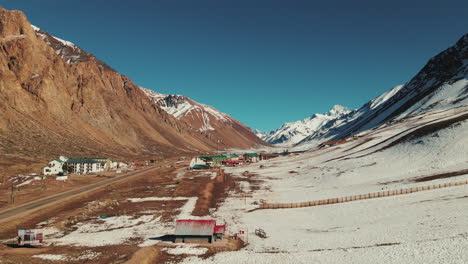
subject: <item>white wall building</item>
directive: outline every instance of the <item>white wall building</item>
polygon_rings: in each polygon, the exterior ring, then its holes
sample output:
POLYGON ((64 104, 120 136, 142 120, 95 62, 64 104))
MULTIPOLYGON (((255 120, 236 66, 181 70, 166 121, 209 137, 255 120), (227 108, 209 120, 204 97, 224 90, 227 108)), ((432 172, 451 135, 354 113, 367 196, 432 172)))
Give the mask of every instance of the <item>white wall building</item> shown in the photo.
POLYGON ((190 163, 190 167, 192 167, 192 168, 196 165, 207 165, 207 164, 206 160, 202 159, 199 157, 196 157, 192 158, 192 159, 190 163))
POLYGON ((60 156, 59 159, 49 162, 48 166, 43 168, 43 174, 46 175, 56 175, 64 172, 63 169, 63 167, 64 163, 69 159, 63 156, 60 156))
POLYGON ((107 164, 100 159, 86 158, 72 158, 67 161, 67 163, 68 171, 72 173, 79 174, 84 174, 102 172, 105 170, 105 164, 107 164))

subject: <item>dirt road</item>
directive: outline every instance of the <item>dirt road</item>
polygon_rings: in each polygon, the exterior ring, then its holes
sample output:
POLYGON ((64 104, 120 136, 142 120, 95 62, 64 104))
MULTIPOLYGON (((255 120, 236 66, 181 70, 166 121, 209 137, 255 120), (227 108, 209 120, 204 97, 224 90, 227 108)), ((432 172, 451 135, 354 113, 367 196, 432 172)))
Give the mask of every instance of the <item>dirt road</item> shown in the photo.
POLYGON ((127 174, 107 180, 99 182, 72 190, 50 196, 12 208, 7 209, 0 212, 0 222, 6 219, 19 214, 25 213, 31 210, 33 210, 45 205, 64 199, 69 198, 72 196, 76 195, 105 186, 127 178, 141 174, 150 170, 156 169, 162 166, 155 166, 149 168, 127 174))

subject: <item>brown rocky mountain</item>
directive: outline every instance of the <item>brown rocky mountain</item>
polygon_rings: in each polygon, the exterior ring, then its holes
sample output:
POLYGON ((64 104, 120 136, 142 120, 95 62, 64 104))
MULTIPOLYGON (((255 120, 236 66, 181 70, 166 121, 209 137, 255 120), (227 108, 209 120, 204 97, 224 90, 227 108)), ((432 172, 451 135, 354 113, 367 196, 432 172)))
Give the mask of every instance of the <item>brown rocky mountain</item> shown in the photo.
MULTIPOLYGON (((23 13, 19 11, 10 11, 0 8, 0 156, 2 173, 21 172, 33 172, 45 161, 58 155, 79 156, 109 156, 114 158, 131 159, 171 155, 199 151, 207 152, 216 149, 218 143, 201 133, 185 122, 174 117, 150 100, 144 92, 127 77, 120 74, 93 56, 71 43, 53 37, 30 24, 23 13), (26 167, 27 163, 34 165, 26 167)), ((263 142, 252 138, 250 142, 244 138, 240 139, 240 144, 234 139, 222 147, 243 147, 252 146, 263 142)))
POLYGON ((219 111, 211 106, 199 103, 183 95, 168 95, 160 94, 148 89, 141 88, 145 93, 150 98, 160 107, 168 113, 178 119, 186 122, 193 128, 200 132, 208 138, 216 142, 219 148, 224 148, 234 146, 241 148, 248 148, 252 146, 252 142, 259 144, 265 144, 262 140, 256 136, 252 130, 244 125, 240 122, 227 114, 219 111))

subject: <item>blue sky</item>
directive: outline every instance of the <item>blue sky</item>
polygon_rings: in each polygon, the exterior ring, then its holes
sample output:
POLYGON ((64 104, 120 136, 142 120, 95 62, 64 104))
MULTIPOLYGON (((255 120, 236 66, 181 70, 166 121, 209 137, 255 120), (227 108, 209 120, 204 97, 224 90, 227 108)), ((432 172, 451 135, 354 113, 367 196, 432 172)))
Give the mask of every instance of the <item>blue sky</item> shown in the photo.
POLYGON ((184 1, 180 0, 164 1, 135 0, 131 1, 84 0, 78 1, 56 0, 27 1, 23 0, 0 0, 0 5, 8 9, 18 9, 24 11, 32 23, 55 36, 71 41, 101 59, 115 69, 131 78, 139 85, 163 93, 184 94, 202 103, 211 105, 231 115, 252 128, 271 130, 286 122, 302 119, 315 113, 325 112, 337 103, 355 109, 385 91, 407 81, 419 71, 430 58, 456 42, 463 34, 468 33, 468 5, 466 1, 412 1, 386 1, 385 5, 377 1, 329 1, 325 4, 314 1, 241 1, 214 0, 184 1))

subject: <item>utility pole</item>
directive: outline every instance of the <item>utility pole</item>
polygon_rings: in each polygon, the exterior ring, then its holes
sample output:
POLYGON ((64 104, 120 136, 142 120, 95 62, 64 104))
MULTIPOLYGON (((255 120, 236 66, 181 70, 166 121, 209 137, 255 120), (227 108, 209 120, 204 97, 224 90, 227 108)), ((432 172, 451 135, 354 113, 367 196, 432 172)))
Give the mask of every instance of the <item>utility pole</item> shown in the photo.
POLYGON ((14 204, 15 200, 15 196, 17 189, 18 188, 14 185, 12 185, 11 188, 11 203, 14 204))
POLYGON ((45 174, 42 178, 42 190, 47 190, 47 185, 46 178, 45 174))

